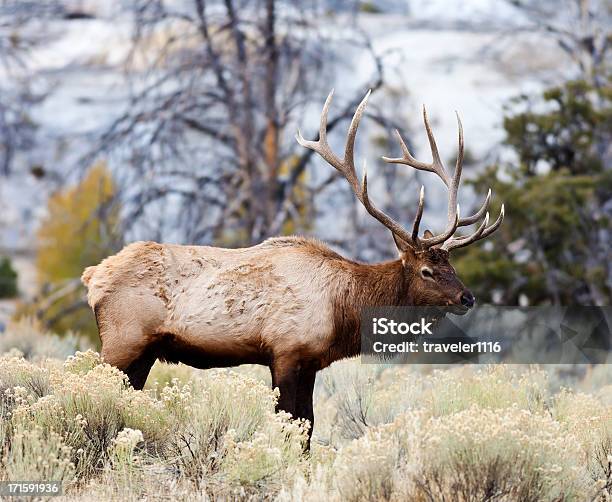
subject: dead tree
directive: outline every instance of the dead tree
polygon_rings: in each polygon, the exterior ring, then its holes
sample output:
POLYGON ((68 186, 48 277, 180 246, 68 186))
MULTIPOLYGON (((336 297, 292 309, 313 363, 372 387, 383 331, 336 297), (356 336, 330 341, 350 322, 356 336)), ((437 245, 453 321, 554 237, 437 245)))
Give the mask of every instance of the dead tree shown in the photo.
MULTIPOLYGON (((375 71, 366 86, 378 91, 384 84, 382 61, 359 30, 343 26, 349 33, 337 42, 321 28, 322 13, 313 6, 302 4, 299 10, 292 3, 275 0, 238 2, 231 0, 210 4, 204 0, 193 0, 180 10, 173 3, 160 0, 139 0, 133 11, 135 23, 134 43, 127 66, 132 87, 127 111, 112 124, 102 137, 97 153, 122 151, 125 167, 121 171, 132 181, 126 182, 126 224, 143 226, 152 216, 162 213, 181 234, 173 239, 195 243, 214 242, 229 245, 250 244, 284 231, 307 231, 312 219, 313 198, 337 176, 328 176, 314 184, 308 168, 313 152, 299 150, 293 139, 298 120, 322 94, 334 71, 349 72, 335 54, 339 47, 356 46, 373 58, 375 71)), ((356 93, 329 122, 330 131, 349 116, 360 100, 356 93)))

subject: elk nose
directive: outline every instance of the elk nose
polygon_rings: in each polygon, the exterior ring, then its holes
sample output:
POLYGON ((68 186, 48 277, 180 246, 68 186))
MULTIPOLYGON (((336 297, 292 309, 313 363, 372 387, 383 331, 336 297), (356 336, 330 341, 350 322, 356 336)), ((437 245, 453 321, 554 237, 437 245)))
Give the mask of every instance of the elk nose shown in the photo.
POLYGON ((467 290, 462 293, 460 300, 462 306, 469 308, 473 307, 475 303, 475 298, 471 292, 467 290))

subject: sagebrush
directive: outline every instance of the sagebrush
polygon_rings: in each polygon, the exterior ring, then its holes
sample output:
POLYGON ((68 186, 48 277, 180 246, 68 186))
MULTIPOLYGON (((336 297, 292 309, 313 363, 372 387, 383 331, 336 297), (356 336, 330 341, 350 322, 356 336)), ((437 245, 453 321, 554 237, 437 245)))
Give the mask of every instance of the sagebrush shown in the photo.
POLYGON ((535 368, 503 366, 439 369, 360 365, 358 361, 341 362, 323 373, 317 387, 314 440, 310 455, 303 452, 308 424, 274 412, 276 395, 260 368, 200 371, 183 366, 156 364, 144 392, 131 389, 124 374, 103 362, 96 352, 78 352, 64 361, 54 358, 28 360, 14 352, 0 356, 0 398, 2 458, 0 472, 3 480, 52 478, 63 482, 68 499, 135 500, 155 496, 208 500, 214 498, 300 500, 457 500, 539 501, 544 500, 609 500, 612 492, 612 404, 605 386, 610 382, 607 367, 591 369, 584 381, 597 381, 603 391, 583 392, 557 386, 553 372, 535 368))

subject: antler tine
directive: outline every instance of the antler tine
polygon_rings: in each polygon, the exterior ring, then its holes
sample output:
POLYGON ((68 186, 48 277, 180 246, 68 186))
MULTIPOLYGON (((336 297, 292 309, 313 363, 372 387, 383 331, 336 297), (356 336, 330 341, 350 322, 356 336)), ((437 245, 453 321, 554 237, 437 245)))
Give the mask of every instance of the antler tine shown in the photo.
MULTIPOLYGON (((343 162, 331 149, 327 141, 327 119, 334 92, 332 88, 326 100, 321 114, 319 132, 319 137, 317 141, 306 140, 302 135, 300 130, 297 130, 296 139, 299 144, 316 152, 331 165, 346 176, 346 167, 343 162)), ((356 182, 356 176, 354 166, 352 172, 352 179, 356 182)))
POLYGON ((460 219, 459 226, 465 226, 470 225, 474 223, 480 219, 486 212, 488 208, 490 202, 491 194, 491 189, 489 188, 486 198, 479 210, 472 216, 460 219))
MULTIPOLYGON (((459 212, 459 206, 457 203, 457 195, 461 177, 462 171, 464 152, 464 144, 463 127, 459 116, 457 112, 458 130, 458 152, 455 170, 451 179, 446 181, 448 189, 448 201, 447 228, 443 233, 433 237, 421 239, 422 246, 430 247, 444 242, 452 236, 461 223, 459 212)), ((425 113, 425 123, 432 150, 432 154, 442 166, 438 153, 430 126, 425 113)))
POLYGON ((412 232, 411 236, 413 241, 417 244, 419 241, 418 232, 424 208, 424 196, 425 198, 424 190, 424 186, 421 186, 419 197, 418 209, 413 223, 412 232))
POLYGON ((385 162, 390 163, 402 164, 407 165, 416 169, 436 173, 448 187, 450 181, 440 157, 432 130, 428 120, 427 112, 424 106, 423 111, 424 122, 432 155, 432 162, 430 163, 419 161, 412 156, 407 146, 400 133, 396 128, 395 132, 399 140, 403 156, 399 158, 382 157, 385 162))
POLYGON ((408 233, 401 225, 385 213, 374 206, 374 205, 369 198, 367 188, 367 171, 364 161, 364 172, 360 192, 356 192, 356 195, 370 215, 371 215, 385 226, 394 234, 399 237, 407 243, 410 244, 416 248, 420 247, 418 240, 412 240, 412 234, 408 233))
POLYGON ((319 140, 317 141, 327 144, 327 122, 329 109, 331 105, 332 99, 333 99, 334 89, 332 89, 327 97, 321 114, 319 130, 319 140))
POLYGON ((435 172, 440 176, 447 186, 449 183, 448 176, 439 155, 439 153, 433 132, 430 124, 428 118, 427 112, 425 107, 423 104, 423 117, 425 126, 432 155, 432 161, 431 165, 434 173, 435 172))
POLYGON ((449 189, 448 206, 448 220, 449 224, 454 220, 455 214, 455 209, 457 206, 457 195, 461 177, 463 164, 464 152, 464 146, 463 127, 458 113, 456 111, 456 115, 458 124, 458 151, 455 169, 450 185, 447 184, 449 189))
POLYGON ((354 158, 354 146, 358 127, 362 116, 364 112, 369 98, 371 94, 371 89, 370 89, 358 106, 351 121, 347 136, 347 140, 345 148, 344 161, 349 162, 354 173, 355 170, 353 158, 354 158))
MULTIPOLYGON (((453 193, 451 194, 454 198, 452 206, 449 202, 449 209, 455 205, 456 201, 456 196, 458 189, 462 172, 464 153, 464 145, 463 126, 459 115, 456 111, 459 133, 459 142, 458 153, 455 172, 453 178, 453 193)), ((458 227, 470 225, 478 221, 487 211, 490 202, 491 194, 491 189, 489 188, 486 198, 482 205, 476 213, 468 217, 460 219, 458 227)), ((452 217, 449 213, 449 219, 452 217)))
POLYGON ((420 238, 420 242, 424 247, 428 248, 438 244, 442 243, 451 238, 454 233, 459 226, 460 216, 460 208, 458 204, 454 213, 454 219, 452 223, 447 227, 447 229, 440 234, 429 238, 420 238))
MULTIPOLYGON (((451 237, 457 227, 467 223, 459 219, 458 215, 457 194, 462 171, 464 152, 464 146, 463 127, 459 116, 457 113, 458 127, 458 153, 456 166, 452 178, 448 175, 439 154, 438 149, 425 107, 423 107, 423 118, 432 156, 432 163, 427 163, 416 160, 411 154, 399 132, 396 130, 402 151, 402 158, 396 158, 382 157, 387 162, 407 165, 417 169, 432 172, 438 175, 449 189, 448 200, 447 228, 442 234, 428 239, 424 238, 419 240, 422 245, 429 247, 439 243, 451 237)), ((466 219, 466 221, 473 220, 473 216, 466 219)), ((421 216, 417 213, 419 222, 421 216)), ((420 213, 423 207, 419 206, 420 213)), ((483 215, 480 212, 478 218, 483 215)))
POLYGON ((505 217, 505 205, 502 203, 498 217, 494 223, 494 224, 484 230, 484 231, 480 238, 481 239, 486 237, 498 229, 505 217))
POLYGON ((491 226, 487 227, 489 217, 489 213, 487 212, 484 221, 472 235, 464 237, 448 240, 450 241, 445 242, 442 248, 448 251, 465 246, 482 239, 489 235, 499 228, 505 217, 505 207, 502 203, 499 216, 491 226))
POLYGON ((464 246, 473 242, 477 240, 481 235, 485 229, 488 224, 489 218, 489 213, 487 212, 483 221, 479 226, 477 230, 471 235, 460 238, 455 239, 451 239, 445 242, 441 247, 442 249, 449 250, 462 245, 464 246))
POLYGON ((371 92, 369 91, 358 106, 352 119, 347 135, 344 156, 342 160, 331 150, 326 138, 327 116, 333 95, 333 89, 327 98, 322 112, 320 124, 319 137, 317 141, 306 141, 298 130, 296 138, 299 144, 316 152, 345 177, 351 186, 356 196, 371 216, 379 221, 405 242, 416 245, 412 240, 411 234, 407 231, 397 222, 385 213, 377 208, 369 199, 367 189, 367 173, 364 165, 363 181, 360 185, 357 177, 354 162, 354 147, 357 130, 371 92))

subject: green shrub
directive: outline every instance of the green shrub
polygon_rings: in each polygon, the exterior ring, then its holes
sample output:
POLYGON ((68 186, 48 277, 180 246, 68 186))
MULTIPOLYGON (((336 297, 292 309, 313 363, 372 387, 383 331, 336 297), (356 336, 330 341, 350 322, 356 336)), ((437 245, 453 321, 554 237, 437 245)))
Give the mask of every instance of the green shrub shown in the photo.
POLYGON ((363 1, 359 3, 359 11, 364 13, 373 14, 379 14, 383 12, 381 8, 374 2, 367 1, 363 1))
POLYGON ((0 298, 11 298, 16 296, 18 291, 17 286, 17 272, 13 269, 11 261, 8 257, 0 257, 0 298))
POLYGON ((609 305, 612 297, 609 280, 609 214, 606 210, 612 193, 612 178, 606 153, 612 138, 610 124, 612 113, 612 77, 603 86, 594 87, 583 81, 571 81, 546 91, 540 97, 524 96, 514 99, 504 119, 505 143, 516 155, 517 160, 489 167, 467 183, 474 185, 476 193, 485 193, 491 187, 495 196, 491 203, 490 215, 497 215, 503 200, 506 210, 505 222, 492 238, 457 251, 454 260, 459 274, 480 301, 514 305, 525 299, 531 304, 590 305, 609 305))

